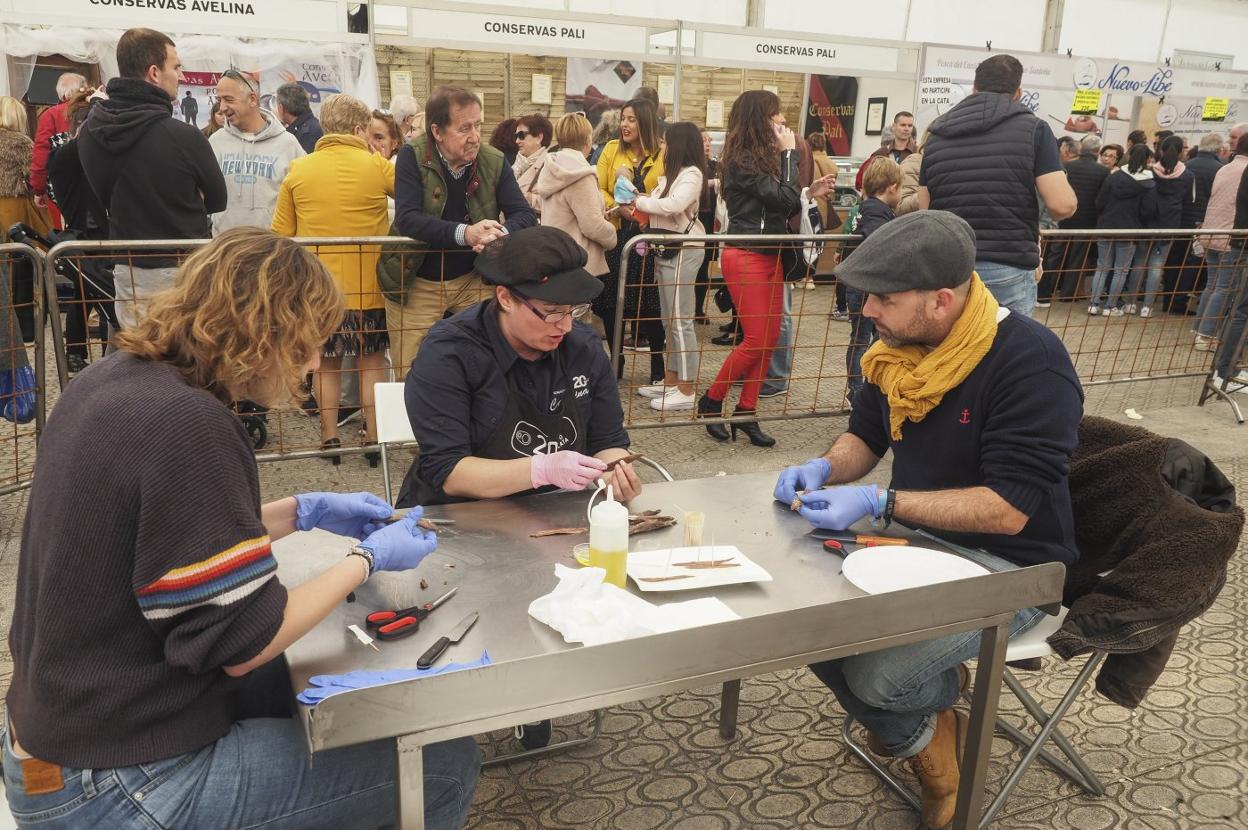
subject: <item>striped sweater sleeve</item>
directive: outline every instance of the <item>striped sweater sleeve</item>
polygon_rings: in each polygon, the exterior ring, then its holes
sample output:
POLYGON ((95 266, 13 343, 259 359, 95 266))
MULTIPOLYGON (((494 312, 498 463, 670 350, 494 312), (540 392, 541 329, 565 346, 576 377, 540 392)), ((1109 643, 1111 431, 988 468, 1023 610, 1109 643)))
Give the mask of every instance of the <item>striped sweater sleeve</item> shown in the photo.
POLYGON ((200 562, 172 569, 136 593, 143 616, 150 621, 168 619, 202 606, 227 607, 246 598, 261 588, 276 571, 276 563, 272 555, 269 537, 265 535, 243 541, 200 562))
POLYGON ((142 467, 138 496, 138 521, 132 588, 139 612, 159 639, 167 662, 200 674, 244 662, 262 650, 281 627, 287 593, 276 577, 276 564, 261 517, 259 486, 254 457, 242 427, 226 408, 211 397, 187 405, 188 411, 165 414, 177 427, 167 429, 148 455, 134 461, 142 467))

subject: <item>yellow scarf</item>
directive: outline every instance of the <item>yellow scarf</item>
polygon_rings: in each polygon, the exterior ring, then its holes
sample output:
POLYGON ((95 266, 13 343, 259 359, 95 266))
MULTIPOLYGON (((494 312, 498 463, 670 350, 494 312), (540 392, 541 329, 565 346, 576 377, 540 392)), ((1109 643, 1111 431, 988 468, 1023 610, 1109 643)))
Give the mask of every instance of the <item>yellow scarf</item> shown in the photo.
POLYGON ((905 421, 921 422, 932 409, 938 406, 946 393, 961 384, 977 366, 990 349, 997 333, 998 304, 977 273, 973 273, 965 307, 949 334, 933 351, 925 352, 921 346, 911 345, 891 348, 878 339, 865 353, 861 362, 863 377, 886 393, 890 409, 890 432, 893 440, 902 440, 901 427, 905 421))

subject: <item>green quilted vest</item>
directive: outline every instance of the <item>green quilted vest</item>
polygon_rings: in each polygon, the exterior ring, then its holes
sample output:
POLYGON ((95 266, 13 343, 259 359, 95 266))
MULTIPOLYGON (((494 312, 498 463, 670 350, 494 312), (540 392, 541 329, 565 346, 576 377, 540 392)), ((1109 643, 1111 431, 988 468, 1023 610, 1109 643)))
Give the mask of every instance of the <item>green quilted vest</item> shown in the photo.
MULTIPOLYGON (((497 187, 506 161, 501 152, 491 146, 482 144, 469 174, 467 202, 469 217, 473 223, 486 219, 498 220, 497 187)), ((404 296, 421 266, 427 250, 426 243, 418 241, 394 246, 384 246, 377 265, 377 276, 382 291, 392 298, 401 292, 404 296)), ((447 186, 443 176, 443 168, 426 134, 409 141, 419 162, 423 194, 423 211, 428 214, 443 217, 445 211, 447 186)), ((390 236, 404 236, 393 224, 390 231, 390 236)))

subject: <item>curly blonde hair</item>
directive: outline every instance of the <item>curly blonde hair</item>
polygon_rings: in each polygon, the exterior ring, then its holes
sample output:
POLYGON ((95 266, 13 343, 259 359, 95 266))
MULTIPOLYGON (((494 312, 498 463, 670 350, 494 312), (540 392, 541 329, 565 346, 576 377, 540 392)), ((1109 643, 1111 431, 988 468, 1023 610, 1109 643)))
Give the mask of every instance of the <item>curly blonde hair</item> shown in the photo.
POLYGON ((314 254, 291 240, 259 228, 241 227, 229 230, 190 255, 178 270, 173 287, 155 296, 139 323, 117 335, 117 347, 142 359, 170 363, 192 386, 203 388, 227 402, 250 398, 259 400, 284 391, 293 400, 301 397, 300 385, 309 362, 319 353, 325 340, 340 326, 346 311, 343 297, 327 269, 314 254))
POLYGON ((367 131, 372 117, 372 110, 360 100, 343 93, 337 93, 326 97, 322 103, 318 119, 325 134, 343 134, 352 135, 357 128, 367 131))

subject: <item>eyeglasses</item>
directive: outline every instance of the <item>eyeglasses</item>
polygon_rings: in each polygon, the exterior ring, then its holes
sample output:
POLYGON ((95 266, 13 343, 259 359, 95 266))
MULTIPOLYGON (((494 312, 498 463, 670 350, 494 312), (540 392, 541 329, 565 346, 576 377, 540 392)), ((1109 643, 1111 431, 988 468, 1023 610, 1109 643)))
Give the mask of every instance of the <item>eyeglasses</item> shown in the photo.
POLYGON ((258 86, 238 69, 231 67, 222 73, 222 77, 227 77, 241 82, 248 87, 250 91, 258 93, 258 86))
POLYGON ((526 139, 530 135, 527 131, 522 130, 515 132, 515 139, 518 141, 526 139))
POLYGON ((525 296, 513 290, 511 294, 523 305, 531 311, 541 321, 548 324, 559 324, 569 317, 576 320, 584 316, 591 308, 591 304, 584 304, 574 305, 567 311, 544 312, 535 307, 525 296))

